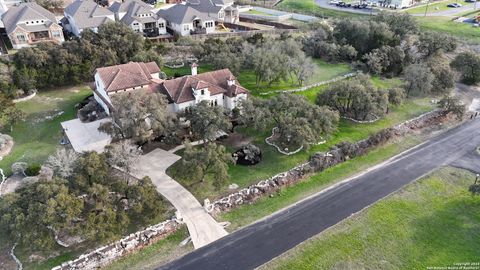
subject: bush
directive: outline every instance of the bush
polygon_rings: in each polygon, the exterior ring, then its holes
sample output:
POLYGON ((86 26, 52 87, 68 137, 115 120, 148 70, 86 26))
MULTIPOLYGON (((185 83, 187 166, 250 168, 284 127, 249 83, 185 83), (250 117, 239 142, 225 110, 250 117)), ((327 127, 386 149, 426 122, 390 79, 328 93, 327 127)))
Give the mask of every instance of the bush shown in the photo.
POLYGON ((37 176, 39 173, 41 169, 41 165, 36 163, 32 164, 30 164, 25 171, 25 174, 28 176, 37 176))
POLYGON ((405 98, 406 97, 405 92, 402 88, 392 88, 388 90, 388 99, 389 103, 394 105, 398 105, 402 104, 405 98))
POLYGON ((252 144, 249 144, 244 146, 233 154, 234 158, 236 158, 236 163, 242 165, 254 165, 260 162, 262 157, 262 154, 260 148, 252 144))

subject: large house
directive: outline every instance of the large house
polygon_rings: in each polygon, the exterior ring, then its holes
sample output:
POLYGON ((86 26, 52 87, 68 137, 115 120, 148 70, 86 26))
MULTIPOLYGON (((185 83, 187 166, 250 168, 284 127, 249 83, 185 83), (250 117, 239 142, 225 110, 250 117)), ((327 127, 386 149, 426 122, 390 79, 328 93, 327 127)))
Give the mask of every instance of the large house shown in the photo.
POLYGON ((102 106, 107 114, 110 114, 114 108, 111 101, 111 95, 128 92, 132 93, 136 91, 147 90, 151 92, 158 92, 164 94, 169 102, 168 109, 173 112, 179 112, 202 101, 207 101, 213 106, 222 106, 227 110, 231 110, 235 108, 240 100, 248 98, 248 90, 242 87, 230 71, 226 69, 197 74, 197 64, 192 64, 192 74, 178 78, 169 80, 163 80, 159 79, 160 67, 154 62, 145 63, 139 62, 131 62, 126 64, 100 68, 97 69, 95 75, 95 82, 94 97, 98 103, 102 106))
POLYGON ((122 2, 114 2, 109 8, 115 15, 115 19, 122 22, 131 28, 136 32, 141 33, 146 36, 156 36, 166 34, 166 21, 157 14, 152 9, 149 5, 144 2, 140 0, 126 0, 122 2))
POLYGON ((110 97, 114 94, 128 92, 141 89, 146 90, 156 81, 160 83, 159 78, 160 69, 155 62, 144 63, 142 62, 128 62, 130 63, 100 68, 97 68, 94 76, 95 80, 94 98, 103 108, 108 115, 110 113, 113 107, 110 97))
POLYGON ((71 31, 75 36, 80 36, 82 32, 86 29, 90 29, 95 32, 97 32, 99 27, 104 24, 108 22, 115 22, 115 16, 113 12, 99 5, 92 0, 77 0, 65 8, 64 13, 65 17, 68 21, 67 29, 71 31))
POLYGON ((64 39, 62 28, 58 23, 54 15, 50 12, 37 4, 33 2, 19 4, 18 6, 13 6, 6 11, 2 16, 2 21, 5 27, 8 36, 14 49, 18 49, 36 44, 42 42, 47 42, 62 43, 64 39))
POLYGON ((230 23, 237 23, 239 19, 239 13, 237 8, 233 7, 233 0, 187 0, 189 1, 174 5, 167 9, 163 9, 159 10, 158 15, 164 18, 167 22, 167 28, 173 32, 181 36, 187 36, 193 34, 207 34, 215 31, 216 23, 221 24, 225 22, 230 23))
POLYGON ((154 88, 167 96, 170 111, 175 112, 182 111, 203 101, 207 101, 213 106, 221 106, 229 111, 237 107, 240 100, 247 98, 248 90, 241 86, 229 69, 225 69, 197 74, 197 64, 192 64, 192 74, 174 79, 163 81, 154 88))

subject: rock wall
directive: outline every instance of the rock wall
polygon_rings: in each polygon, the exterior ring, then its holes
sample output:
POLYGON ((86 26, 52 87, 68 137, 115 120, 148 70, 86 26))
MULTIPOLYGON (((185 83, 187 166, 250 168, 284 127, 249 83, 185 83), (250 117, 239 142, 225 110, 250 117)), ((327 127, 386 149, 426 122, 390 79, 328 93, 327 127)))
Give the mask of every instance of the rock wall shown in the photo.
POLYGON ((126 254, 139 249, 165 237, 175 231, 180 227, 181 223, 175 219, 171 219, 149 227, 144 230, 139 231, 108 245, 99 248, 89 253, 81 255, 80 257, 72 261, 66 262, 59 266, 52 268, 52 270, 88 270, 97 269, 110 263, 122 256, 126 254))
POLYGON ((215 200, 212 204, 207 198, 204 205, 207 212, 214 214, 224 211, 227 211, 240 205, 251 203, 263 196, 269 195, 277 191, 281 188, 295 183, 303 179, 308 175, 315 172, 320 172, 330 167, 334 166, 347 160, 365 154, 370 150, 391 140, 396 137, 403 136, 413 131, 437 124, 441 122, 445 119, 446 113, 440 110, 436 110, 424 114, 390 128, 385 129, 378 132, 365 139, 355 143, 345 142, 340 143, 334 146, 326 153, 320 152, 313 154, 307 162, 297 166, 292 169, 262 181, 222 198, 215 200))

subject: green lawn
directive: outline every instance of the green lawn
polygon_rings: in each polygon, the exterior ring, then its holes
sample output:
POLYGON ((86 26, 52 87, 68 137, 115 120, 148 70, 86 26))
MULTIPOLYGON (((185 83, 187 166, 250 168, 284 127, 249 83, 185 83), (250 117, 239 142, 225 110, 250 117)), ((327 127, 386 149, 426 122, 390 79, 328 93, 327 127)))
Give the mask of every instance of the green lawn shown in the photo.
POLYGON ((6 130, 0 131, 12 136, 15 142, 13 151, 0 162, 0 167, 9 175, 11 171, 10 167, 14 162, 19 161, 42 163, 48 156, 54 152, 57 147, 62 136, 61 122, 75 118, 76 111, 74 108, 75 104, 81 102, 84 98, 92 93, 90 89, 84 86, 80 86, 71 88, 40 92, 37 96, 28 101, 16 104, 22 110, 27 113, 27 117, 26 121, 15 125, 12 132, 6 130), (63 114, 56 116, 55 115, 63 110, 63 114), (53 117, 51 120, 44 117, 53 117))
POLYGON ((315 4, 315 0, 282 0, 276 7, 276 8, 287 11, 300 13, 312 15, 320 17, 336 17, 345 18, 360 17, 364 17, 367 15, 346 12, 322 8, 315 4))
MULTIPOLYGON (((299 88, 298 84, 295 82, 290 80, 272 84, 273 85, 268 85, 263 83, 259 86, 256 85, 255 73, 250 70, 243 70, 238 77, 238 79, 241 85, 246 88, 249 89, 252 94, 257 95, 260 93, 263 93, 276 90, 285 90, 299 88)), ((349 65, 344 63, 335 63, 337 64, 328 63, 320 59, 315 59, 313 60, 317 67, 315 70, 313 75, 309 81, 304 83, 306 85, 329 80, 342 75, 349 73, 353 71, 349 65)))
MULTIPOLYGON (((462 1, 454 0, 448 0, 446 1, 441 1, 434 3, 432 3, 428 5, 427 14, 429 13, 433 13, 451 9, 454 9, 446 6, 449 4, 454 3, 467 4, 462 1)), ((408 9, 404 12, 411 14, 423 14, 425 13, 426 5, 422 5, 424 6, 415 7, 415 8, 408 9)))
POLYGON ((184 226, 174 233, 159 241, 153 244, 148 246, 140 251, 125 256, 102 269, 109 270, 117 270, 134 269, 139 270, 148 269, 152 269, 173 259, 181 256, 193 250, 193 245, 190 243, 184 246, 180 246, 180 243, 189 236, 187 228, 184 226))
MULTIPOLYGON (((326 151, 332 146, 340 142, 345 141, 355 142, 363 139, 380 130, 412 118, 432 109, 434 106, 430 103, 428 98, 422 99, 413 99, 409 100, 402 105, 392 107, 388 116, 374 123, 360 124, 354 123, 350 121, 342 119, 339 124, 338 130, 328 139, 326 144, 313 146, 309 149, 290 156, 280 154, 274 147, 267 145, 264 141, 268 134, 242 128, 237 129, 238 132, 252 138, 255 145, 259 146, 262 151, 262 161, 258 164, 253 166, 231 165, 228 171, 230 177, 229 184, 234 183, 242 187, 244 187, 270 177, 276 174, 287 170, 307 160, 310 155, 319 151, 326 151)), ((172 166, 168 171, 169 174, 190 190, 199 201, 203 201, 206 197, 211 198, 230 193, 227 187, 219 191, 214 190, 213 186, 206 184, 197 184, 190 187, 188 181, 184 183, 175 176, 175 171, 179 168, 178 163, 172 166)), ((229 152, 237 150, 227 146, 229 152)))
MULTIPOLYGON (((185 63, 183 67, 175 69, 164 66, 160 69, 169 77, 176 77, 188 75, 191 75, 191 68, 189 64, 185 63)), ((210 71, 214 70, 212 66, 208 64, 204 64, 200 63, 197 69, 198 73, 202 73, 210 71)))
MULTIPOLYGON (((442 269, 453 267, 455 263, 479 263, 480 249, 480 196, 472 197, 467 190, 475 177, 472 173, 459 169, 443 168, 399 191, 358 214, 340 223, 289 251, 265 265, 260 269, 426 269, 433 266, 442 269)), ((463 268, 448 268, 449 269, 465 269, 463 268)), ((472 268, 478 269, 478 264, 472 268)))
POLYGON ((474 27, 470 24, 455 22, 451 20, 451 17, 416 17, 417 21, 419 22, 420 26, 423 30, 427 30, 436 31, 449 34, 467 42, 467 43, 476 45, 480 43, 480 27, 474 27))
MULTIPOLYGON (((294 82, 290 80, 272 84, 269 86, 263 83, 257 88, 255 77, 255 73, 251 70, 241 70, 238 80, 242 86, 250 90, 253 95, 258 95, 259 93, 277 90, 284 90, 298 88, 299 86, 294 82)), ((334 64, 328 63, 320 59, 315 59, 313 60, 317 67, 314 72, 314 74, 311 79, 304 84, 312 84, 317 82, 326 81, 339 76, 349 73, 353 71, 349 65, 344 63, 338 63, 334 64)), ((169 77, 189 75, 191 74, 191 70, 190 66, 186 64, 185 66, 177 69, 172 69, 167 67, 163 67, 162 70, 169 77)), ((202 73, 212 71, 213 67, 208 64, 204 64, 200 63, 198 69, 198 73, 202 73)))

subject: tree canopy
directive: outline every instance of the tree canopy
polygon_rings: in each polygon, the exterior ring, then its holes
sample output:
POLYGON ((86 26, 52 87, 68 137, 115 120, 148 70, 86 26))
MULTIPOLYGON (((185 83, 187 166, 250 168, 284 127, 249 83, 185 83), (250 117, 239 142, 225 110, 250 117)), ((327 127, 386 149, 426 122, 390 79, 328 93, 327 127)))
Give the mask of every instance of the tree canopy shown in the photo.
POLYGON ((284 93, 266 100, 253 98, 250 98, 241 104, 241 112, 242 110, 241 122, 258 130, 269 130, 275 127, 279 143, 286 146, 302 146, 307 147, 311 144, 316 143, 330 135, 337 128, 338 120, 338 114, 324 106, 318 106, 309 102, 305 97, 298 95, 284 93))
POLYGON ((217 137, 220 132, 228 132, 231 128, 231 124, 222 106, 215 106, 211 104, 207 101, 203 101, 191 107, 184 113, 186 120, 190 122, 190 127, 193 134, 195 138, 199 138, 205 142, 208 141, 214 141, 217 137))
POLYGON ((176 131, 176 115, 170 112, 167 107, 168 102, 163 94, 159 93, 151 93, 145 92, 132 94, 128 93, 119 93, 112 96, 111 98, 114 109, 112 113, 112 122, 104 124, 99 129, 112 135, 116 139, 131 139, 137 142, 143 143, 158 137, 169 136, 176 131))
POLYGON ((476 53, 472 51, 466 51, 468 52, 463 52, 457 55, 453 61, 452 60, 451 66, 456 70, 461 73, 462 80, 466 83, 471 84, 476 84, 480 82, 480 54, 476 53))
POLYGON ((339 112, 341 116, 343 116, 363 121, 372 119, 383 116, 386 112, 388 104, 388 94, 385 90, 377 89, 369 82, 369 77, 362 77, 340 82, 332 85, 322 92, 317 97, 317 104, 323 106, 327 106, 339 112))

